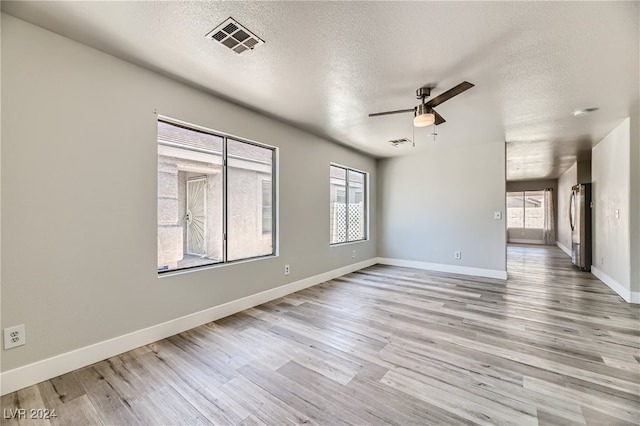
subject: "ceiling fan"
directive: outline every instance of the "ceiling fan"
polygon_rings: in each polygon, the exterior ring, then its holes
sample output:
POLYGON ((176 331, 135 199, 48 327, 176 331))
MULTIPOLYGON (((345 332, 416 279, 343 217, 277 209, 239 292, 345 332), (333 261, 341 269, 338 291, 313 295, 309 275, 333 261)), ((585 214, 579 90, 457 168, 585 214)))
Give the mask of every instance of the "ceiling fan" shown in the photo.
POLYGON ((473 87, 475 85, 465 81, 426 102, 425 101, 430 95, 432 87, 424 86, 416 90, 416 98, 421 99, 421 103, 417 106, 413 108, 400 110, 382 112, 369 114, 370 117, 410 112, 414 112, 414 120, 413 122, 415 127, 425 127, 433 124, 438 125, 446 121, 441 115, 436 112, 433 108, 455 96, 456 96, 473 87))

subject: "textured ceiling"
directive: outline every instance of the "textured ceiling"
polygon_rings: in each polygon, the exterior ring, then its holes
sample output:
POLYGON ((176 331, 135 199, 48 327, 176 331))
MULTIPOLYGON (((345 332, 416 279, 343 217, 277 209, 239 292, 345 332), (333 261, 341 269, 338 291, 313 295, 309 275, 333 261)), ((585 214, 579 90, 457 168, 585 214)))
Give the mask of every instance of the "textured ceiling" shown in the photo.
POLYGON ((639 97, 640 57, 639 2, 12 2, 2 1, 2 11, 121 58, 162 73, 324 137, 379 157, 410 154, 432 144, 461 145, 507 141, 507 176, 509 180, 556 178, 578 158, 588 157, 591 148, 628 115, 639 97), (436 127, 437 137, 429 136, 433 128, 413 129, 411 113, 369 118, 369 113, 415 107, 415 89, 426 84, 434 85, 433 97, 465 80, 477 86, 437 107, 448 122, 436 127), (227 17, 233 17, 266 42, 248 54, 237 55, 204 36, 227 17), (387 141, 404 137, 415 139, 416 145, 391 146, 387 141), (574 109, 596 107, 600 108, 589 116, 573 117, 574 109))

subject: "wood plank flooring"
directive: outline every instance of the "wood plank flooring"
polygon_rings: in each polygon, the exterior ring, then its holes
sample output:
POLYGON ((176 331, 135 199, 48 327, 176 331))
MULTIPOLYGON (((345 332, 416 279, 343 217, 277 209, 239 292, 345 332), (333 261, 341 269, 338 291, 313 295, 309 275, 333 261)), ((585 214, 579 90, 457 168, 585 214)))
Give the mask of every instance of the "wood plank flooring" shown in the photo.
POLYGON ((509 246, 508 251, 509 280, 505 281, 427 272, 406 268, 376 265, 104 361, 2 397, 3 418, 18 409, 55 409, 57 417, 49 420, 3 419, 3 424, 81 424, 155 424, 283 425, 288 424, 357 425, 500 424, 537 425, 640 425, 640 306, 627 304, 593 276, 573 268, 568 257, 554 246, 509 246))

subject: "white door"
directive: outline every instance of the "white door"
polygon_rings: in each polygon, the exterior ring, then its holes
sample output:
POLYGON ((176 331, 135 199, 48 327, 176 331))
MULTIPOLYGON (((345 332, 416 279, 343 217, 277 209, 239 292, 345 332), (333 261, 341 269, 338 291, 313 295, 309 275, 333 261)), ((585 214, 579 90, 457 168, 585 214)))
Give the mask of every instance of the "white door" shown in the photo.
POLYGON ((186 215, 187 241, 186 252, 191 255, 206 256, 206 177, 187 180, 186 215))

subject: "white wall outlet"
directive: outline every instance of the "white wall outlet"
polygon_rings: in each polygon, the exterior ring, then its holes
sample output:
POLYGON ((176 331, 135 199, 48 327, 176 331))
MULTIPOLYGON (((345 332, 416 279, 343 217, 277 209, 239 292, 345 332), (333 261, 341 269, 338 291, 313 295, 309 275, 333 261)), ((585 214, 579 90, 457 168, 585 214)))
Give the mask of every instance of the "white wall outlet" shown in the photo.
POLYGON ((284 275, 289 275, 290 273, 290 264, 289 266, 288 264, 284 266, 284 275))
POLYGON ((501 220, 502 218, 502 212, 500 211, 494 211, 494 220, 501 220))
POLYGON ((461 251, 455 251, 454 254, 454 258, 457 259, 461 259, 461 251))
POLYGON ((356 256, 356 250, 353 250, 352 253, 352 258, 355 258, 356 256))
POLYGON ((20 325, 4 329, 4 348, 5 350, 26 344, 26 340, 25 325, 24 325, 20 325))

